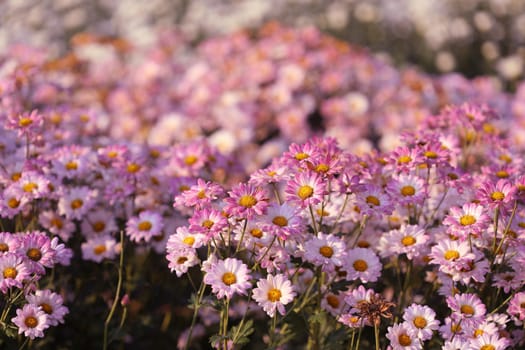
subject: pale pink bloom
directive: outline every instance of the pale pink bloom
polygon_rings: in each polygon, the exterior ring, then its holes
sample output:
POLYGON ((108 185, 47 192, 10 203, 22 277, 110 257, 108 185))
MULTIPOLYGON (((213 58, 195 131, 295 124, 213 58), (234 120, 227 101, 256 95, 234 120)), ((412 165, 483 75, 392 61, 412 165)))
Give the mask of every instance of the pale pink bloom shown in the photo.
POLYGON ((207 272, 204 278, 204 282, 212 287, 212 292, 217 295, 218 300, 224 297, 228 299, 232 298, 234 294, 239 294, 246 295, 247 291, 251 287, 250 279, 251 277, 247 266, 240 260, 232 258, 227 258, 224 260, 218 260, 207 272))
POLYGON ((54 326, 58 325, 60 323, 64 323, 64 316, 69 312, 67 307, 63 306, 63 298, 59 294, 55 293, 50 290, 46 289, 47 290, 38 290, 31 294, 26 295, 26 300, 30 303, 34 305, 38 306, 46 313, 48 317, 48 321, 49 325, 54 326))
POLYGON ((41 307, 33 304, 25 304, 22 309, 17 309, 16 312, 17 316, 10 320, 18 327, 18 334, 23 334, 31 339, 44 337, 44 330, 50 326, 49 319, 48 315, 43 311, 41 307))
POLYGON ((266 279, 262 279, 257 282, 257 287, 253 291, 253 298, 271 318, 275 315, 276 309, 281 315, 285 315, 285 305, 294 300, 296 294, 290 281, 282 274, 277 274, 276 276, 268 275, 266 279))
POLYGON ((98 263, 105 259, 114 259, 116 255, 116 250, 117 242, 112 236, 108 235, 103 235, 99 236, 95 236, 90 238, 85 242, 81 244, 82 256, 84 260, 90 260, 98 263))

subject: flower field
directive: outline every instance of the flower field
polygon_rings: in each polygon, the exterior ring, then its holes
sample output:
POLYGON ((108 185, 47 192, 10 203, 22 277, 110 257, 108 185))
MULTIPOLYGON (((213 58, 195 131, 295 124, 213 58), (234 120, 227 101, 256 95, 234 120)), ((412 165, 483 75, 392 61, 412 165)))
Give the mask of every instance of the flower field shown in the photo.
POLYGON ((67 54, 55 58, 44 50, 18 44, 0 57, 0 304, 0 342, 5 349, 241 349, 451 349, 486 350, 521 349, 525 344, 525 163, 525 83, 509 94, 489 76, 469 79, 454 73, 432 76, 412 67, 397 68, 363 49, 332 38, 311 27, 291 28, 272 22, 255 31, 244 30, 195 42, 174 31, 160 31, 155 46, 138 48, 124 39, 84 34, 74 36, 67 54))

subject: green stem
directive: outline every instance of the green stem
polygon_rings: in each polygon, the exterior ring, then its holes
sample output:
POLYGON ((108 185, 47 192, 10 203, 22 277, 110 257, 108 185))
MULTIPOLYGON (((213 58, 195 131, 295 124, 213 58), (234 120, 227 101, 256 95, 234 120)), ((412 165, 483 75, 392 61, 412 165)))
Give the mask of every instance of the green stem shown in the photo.
POLYGON ((374 327, 375 345, 375 350, 380 350, 379 332, 379 328, 377 324, 374 321, 374 327))
POLYGON ((205 289, 206 286, 203 280, 201 282, 197 295, 195 302, 193 315, 192 320, 185 347, 184 349, 187 350, 191 342, 192 335, 193 331, 201 304, 202 299, 205 289))
POLYGON ((113 303, 109 313, 106 319, 104 324, 103 347, 104 350, 107 350, 108 344, 108 333, 109 325, 114 314, 119 301, 123 280, 124 253, 124 232, 122 229, 120 232, 120 248, 121 246, 118 273, 118 279, 117 286, 113 303))

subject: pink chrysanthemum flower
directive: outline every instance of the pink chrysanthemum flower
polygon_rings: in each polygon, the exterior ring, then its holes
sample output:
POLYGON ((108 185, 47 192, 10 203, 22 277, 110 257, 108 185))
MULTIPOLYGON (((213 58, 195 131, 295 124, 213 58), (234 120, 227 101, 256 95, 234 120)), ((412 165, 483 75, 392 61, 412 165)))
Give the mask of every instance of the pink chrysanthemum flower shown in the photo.
POLYGON ((310 205, 315 205, 322 202, 326 193, 327 193, 325 183, 320 176, 313 172, 309 171, 305 171, 296 174, 294 178, 288 181, 285 191, 287 200, 298 205, 302 208, 308 207, 310 205))
POLYGON ((446 299, 447 304, 452 311, 451 318, 457 322, 461 321, 464 325, 474 326, 480 324, 483 320, 487 309, 480 299, 476 294, 466 293, 462 294, 456 294, 453 296, 448 296, 446 299))
POLYGON ((516 188, 509 180, 504 179, 500 179, 495 183, 491 180, 482 183, 477 193, 477 197, 479 200, 481 205, 487 206, 493 209, 497 208, 501 208, 505 209, 509 207, 513 202, 515 200, 516 188))
POLYGON ((158 213, 154 211, 147 210, 142 212, 137 216, 129 218, 126 224, 126 233, 130 238, 131 241, 138 242, 142 241, 149 242, 152 238, 152 237, 160 235, 163 228, 163 221, 162 216, 158 213))
POLYGON ((90 238, 85 242, 81 244, 82 256, 84 260, 88 260, 93 261, 99 263, 105 259, 114 259, 116 255, 117 242, 112 236, 105 234, 106 235, 94 236, 90 238))
POLYGON ((510 344, 508 339, 501 337, 497 334, 484 334, 472 340, 470 345, 469 350, 484 350, 488 349, 493 350, 502 350, 507 349, 510 344))
POLYGON ((275 315, 276 309, 281 315, 285 315, 285 305, 294 300, 296 294, 290 281, 282 274, 277 274, 276 276, 268 275, 266 279, 262 279, 257 282, 257 287, 253 291, 253 298, 271 318, 275 315))
POLYGON ((26 112, 19 114, 12 114, 8 116, 7 122, 5 125, 6 129, 12 129, 17 130, 19 137, 26 137, 26 136, 31 138, 42 133, 41 129, 44 123, 44 116, 34 109, 31 113, 26 112))
POLYGON ((57 151, 52 162, 53 166, 53 170, 59 179, 67 178, 68 179, 79 178, 83 176, 90 170, 91 162, 90 158, 91 154, 89 148, 75 145, 69 145, 61 148, 57 151))
POLYGON ((260 220, 260 225, 263 230, 283 240, 295 237, 303 232, 305 228, 304 222, 297 209, 285 203, 281 204, 283 205, 275 204, 270 205, 266 214, 260 220))
POLYGON ((181 245, 177 246, 168 244, 167 249, 167 253, 166 257, 169 263, 168 266, 172 272, 176 273, 177 277, 180 277, 187 272, 189 268, 198 264, 199 260, 195 249, 187 246, 181 245))
POLYGON ((433 335, 433 331, 437 330, 439 327, 439 321, 435 319, 436 315, 434 311, 429 306, 413 304, 406 308, 403 314, 403 318, 406 322, 415 332, 417 337, 423 341, 431 339, 433 335))
POLYGON ((321 302, 321 307, 326 310, 335 317, 337 317, 342 314, 345 305, 344 301, 345 295, 344 293, 339 293, 335 294, 330 292, 325 293, 321 302))
POLYGON ((512 316, 519 325, 521 325, 525 319, 525 292, 519 292, 514 295, 510 301, 508 306, 507 313, 512 316))
POLYGON ((194 231, 190 230, 187 226, 180 226, 176 228, 176 233, 169 236, 167 244, 167 250, 176 249, 182 246, 195 249, 199 248, 208 242, 209 238, 205 234, 198 231, 194 231))
POLYGON ((199 178, 196 184, 192 186, 186 191, 182 191, 179 195, 175 197, 174 206, 180 206, 195 207, 196 209, 200 209, 206 207, 213 201, 217 199, 222 196, 224 192, 223 188, 219 185, 211 182, 206 182, 199 178))
POLYGON ((16 312, 17 316, 11 320, 18 328, 18 334, 23 334, 31 339, 44 337, 44 330, 50 326, 49 322, 49 318, 45 312, 39 306, 32 304, 25 304, 22 309, 17 309, 16 312))
POLYGON ((268 206, 268 196, 266 192, 263 188, 257 187, 249 184, 241 183, 236 186, 235 185, 229 193, 228 191, 229 197, 225 198, 226 204, 224 211, 230 215, 235 216, 240 218, 251 219, 257 215, 262 215, 265 213, 268 206))
POLYGON ((414 330, 410 325, 405 322, 388 327, 386 338, 390 340, 390 345, 393 350, 422 350, 422 345, 416 334, 414 330))
POLYGON ((19 241, 18 253, 22 256, 26 257, 26 260, 29 265, 32 273, 45 274, 45 267, 50 268, 54 267, 56 252, 51 247, 51 240, 45 233, 38 231, 28 233, 18 233, 17 238, 19 241))
POLYGON ((386 169, 391 169, 397 172, 408 172, 417 167, 417 165, 422 163, 423 157, 421 153, 421 149, 404 147, 399 147, 392 151, 387 158, 387 165, 386 169))
POLYGON ((16 252, 19 246, 19 242, 18 240, 12 233, 8 232, 0 232, 0 255, 4 255, 16 252))
POLYGON ((0 291, 5 294, 10 287, 22 288, 22 283, 30 277, 30 273, 29 268, 26 264, 22 259, 22 258, 14 254, 8 253, 0 256, 0 291))
POLYGON ((64 316, 69 312, 67 307, 63 306, 63 298, 58 294, 46 289, 47 290, 38 290, 31 294, 26 295, 26 300, 30 303, 39 307, 47 314, 48 318, 48 324, 51 326, 55 326, 60 323, 64 323, 64 316))
POLYGON ((288 172, 287 174, 288 169, 287 167, 275 161, 271 165, 264 169, 260 169, 256 171, 250 175, 249 183, 253 184, 257 186, 263 186, 267 184, 274 184, 288 179, 289 177, 288 172))
POLYGON ((207 272, 204 278, 204 282, 209 285, 211 285, 213 293, 216 294, 218 299, 225 297, 230 300, 235 293, 245 295, 251 285, 250 280, 251 277, 247 266, 240 260, 232 258, 228 258, 224 260, 218 260, 207 272))
POLYGON ((228 226, 228 222, 224 215, 218 210, 211 208, 205 208, 200 210, 196 210, 193 215, 189 220, 190 225, 189 230, 192 232, 205 234, 208 239, 215 237, 226 227, 228 226))
POLYGON ((402 254, 406 254, 407 258, 411 260, 418 257, 426 252, 426 243, 429 239, 429 238, 424 229, 416 225, 404 225, 399 229, 392 230, 383 234, 380 239, 378 248, 382 256, 385 257, 402 254))
POLYGON ((81 226, 82 234, 86 237, 109 234, 113 234, 118 231, 118 229, 115 218, 115 214, 111 211, 103 208, 98 208, 94 210, 89 212, 82 221, 81 226))
POLYGON ((30 201, 19 189, 12 185, 6 188, 0 195, 0 216, 6 218, 12 219, 16 215, 24 210, 26 206, 30 201))
POLYGON ((359 279, 364 283, 377 281, 381 273, 382 266, 378 257, 370 248, 359 248, 354 248, 347 251, 343 261, 342 270, 346 272, 346 280, 351 281, 359 279))
POLYGON ((394 179, 387 184, 387 192, 394 201, 403 206, 410 205, 421 205, 426 197, 425 183, 420 177, 413 175, 403 173, 392 178, 394 179))
POLYGON ((55 254, 54 258, 55 264, 59 264, 65 266, 69 266, 71 260, 73 256, 73 250, 69 248, 66 247, 65 244, 60 242, 58 238, 59 237, 53 237, 51 240, 50 245, 51 249, 55 252, 55 254))
POLYGON ((462 240, 468 239, 468 234, 478 235, 479 233, 487 228, 491 220, 491 218, 485 213, 486 209, 483 205, 472 203, 465 203, 462 208, 454 207, 449 208, 449 214, 444 218, 443 223, 444 225, 448 226, 448 232, 462 240))
POLYGON ((390 215, 393 210, 393 204, 391 200, 384 191, 383 189, 373 184, 366 184, 362 192, 359 192, 357 195, 358 203, 357 204, 359 208, 362 215, 366 215, 370 216, 377 215, 390 215))
POLYGON ((84 186, 80 187, 72 187, 67 189, 60 197, 58 204, 58 211, 60 215, 64 215, 68 218, 81 220, 84 216, 94 205, 97 191, 84 186))
POLYGON ((319 266, 325 271, 329 272, 334 271, 336 267, 341 267, 343 264, 345 254, 346 246, 343 240, 335 235, 329 234, 319 233, 317 237, 313 237, 304 243, 304 259, 309 262, 313 263, 314 265, 319 266))
POLYGON ((33 171, 26 171, 28 172, 23 172, 19 180, 11 186, 15 186, 20 192, 23 196, 30 200, 41 198, 45 196, 49 193, 49 181, 44 176, 33 171))
POLYGON ((431 258, 430 263, 439 265, 439 270, 448 274, 454 274, 457 270, 470 268, 470 264, 475 260, 475 254, 470 251, 470 246, 468 241, 460 242, 446 239, 438 241, 437 245, 432 247, 429 256, 431 258))
POLYGON ((68 241, 71 237, 76 228, 75 224, 70 220, 66 219, 53 210, 47 210, 41 212, 39 216, 39 223, 46 229, 54 235, 58 236, 64 241, 68 241))
POLYGON ((363 326, 365 321, 363 318, 353 313, 344 313, 337 318, 338 322, 339 322, 351 328, 359 328, 363 326))

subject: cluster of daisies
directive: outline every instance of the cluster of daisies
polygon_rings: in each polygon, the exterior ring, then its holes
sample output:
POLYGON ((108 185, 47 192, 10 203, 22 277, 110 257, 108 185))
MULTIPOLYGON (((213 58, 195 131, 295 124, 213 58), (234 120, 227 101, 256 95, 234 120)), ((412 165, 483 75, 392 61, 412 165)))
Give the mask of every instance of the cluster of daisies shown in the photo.
MULTIPOLYGON (((444 109, 440 114, 426 118, 422 127, 403 136, 403 144, 389 152, 359 156, 343 151, 332 138, 313 138, 304 144, 294 144, 268 166, 251 174, 248 181, 236 184, 229 190, 212 181, 201 180, 175 197, 174 206, 188 209, 189 220, 170 236, 167 245, 169 268, 179 276, 201 270, 204 296, 232 308, 235 303, 248 304, 246 313, 263 311, 281 327, 289 313, 297 314, 309 307, 322 310, 338 322, 323 330, 347 329, 349 341, 366 327, 377 327, 386 337, 381 346, 413 350, 426 348, 499 350, 524 345, 525 283, 525 180, 521 150, 509 142, 497 127, 498 116, 486 106, 466 104, 444 109)), ((235 344, 235 339, 223 331, 223 336, 235 344)))
POLYGON ((150 253, 167 256, 168 268, 195 288, 193 325, 180 336, 190 345, 199 334, 217 333, 212 344, 222 348, 248 341, 250 321, 272 319, 264 341, 274 347, 281 343, 287 324, 306 314, 318 315, 308 325, 308 347, 321 348, 328 334, 345 334, 346 346, 370 345, 369 329, 374 328, 394 349, 477 345, 482 350, 521 346, 525 299, 524 280, 525 179, 522 175, 523 89, 513 96, 503 93, 486 77, 470 81, 456 75, 432 77, 411 69, 397 70, 362 50, 325 36, 313 28, 291 29, 272 23, 255 33, 239 32, 192 45, 175 32, 160 33, 157 46, 139 49, 122 40, 80 34, 73 39, 71 53, 53 60, 45 52, 19 45, 0 58, 0 254, 1 331, 25 334, 29 338, 42 337, 44 328, 64 322, 68 300, 74 300, 66 287, 53 285, 55 266, 79 262, 92 267, 122 260, 150 253))

